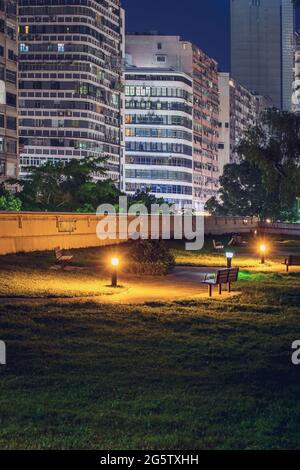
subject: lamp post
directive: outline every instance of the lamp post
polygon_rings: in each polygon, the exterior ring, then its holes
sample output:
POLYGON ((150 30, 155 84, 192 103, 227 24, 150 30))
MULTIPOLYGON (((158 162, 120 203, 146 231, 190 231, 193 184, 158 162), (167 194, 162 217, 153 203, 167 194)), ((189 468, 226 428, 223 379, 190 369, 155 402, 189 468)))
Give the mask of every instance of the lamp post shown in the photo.
POLYGON ((118 286, 118 273, 119 259, 117 258, 113 258, 111 259, 112 271, 112 281, 111 286, 115 288, 116 287, 118 286))
POLYGON ((265 256, 267 249, 267 248, 265 244, 261 244, 260 247, 261 260, 261 264, 265 264, 265 256))
POLYGON ((226 252, 227 265, 227 267, 229 270, 232 266, 232 260, 234 256, 234 253, 230 252, 226 252))

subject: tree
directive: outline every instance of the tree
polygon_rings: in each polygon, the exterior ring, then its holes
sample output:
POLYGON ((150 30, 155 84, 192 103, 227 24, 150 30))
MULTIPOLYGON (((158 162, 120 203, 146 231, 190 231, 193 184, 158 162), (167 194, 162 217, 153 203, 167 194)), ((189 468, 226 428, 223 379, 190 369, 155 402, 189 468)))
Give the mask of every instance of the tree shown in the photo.
POLYGON ((237 151, 241 159, 254 164, 261 171, 263 183, 266 189, 268 200, 272 201, 276 201, 276 205, 272 204, 270 216, 275 219, 290 220, 297 218, 296 207, 296 200, 300 193, 300 116, 296 113, 282 112, 275 109, 269 109, 264 112, 259 123, 248 131, 238 146, 237 151))
POLYGON ((93 158, 89 157, 84 159, 78 160, 74 159, 68 162, 60 162, 53 164, 48 162, 42 166, 29 168, 29 175, 17 182, 21 188, 19 196, 23 202, 24 210, 71 211, 89 211, 94 212, 101 203, 115 201, 120 193, 111 180, 104 180, 94 181, 94 175, 104 177, 105 173, 104 164, 107 158, 93 158))
POLYGON ((166 201, 162 198, 158 198, 152 194, 150 193, 150 189, 145 190, 147 191, 142 191, 138 190, 132 197, 131 195, 129 199, 129 203, 130 205, 137 204, 143 204, 147 209, 150 214, 151 208, 151 206, 156 204, 161 205, 166 203, 166 201))
POLYGON ((18 182, 21 188, 19 196, 23 202, 24 210, 56 210, 65 206, 70 201, 70 195, 64 191, 62 186, 64 178, 63 174, 64 166, 62 162, 54 164, 50 163, 37 167, 30 167, 28 176, 18 182))
POLYGON ((0 184, 0 211, 20 211, 22 207, 22 203, 20 199, 13 194, 6 190, 4 184, 0 184))
POLYGON ((89 210, 88 211, 88 206, 93 207, 95 212, 100 204, 107 204, 118 205, 118 199, 121 193, 111 180, 101 180, 103 181, 91 182, 86 182, 80 186, 77 192, 76 204, 83 209, 83 212, 94 212, 89 210))
POLYGON ((16 212, 20 211, 22 207, 22 203, 20 199, 11 194, 5 196, 4 195, 0 196, 0 211, 11 211, 16 212))
POLYGON ((221 186, 219 197, 221 201, 210 200, 207 206, 212 212, 236 215, 256 215, 262 218, 268 217, 274 220, 285 220, 294 221, 298 217, 296 200, 300 193, 300 118, 297 114, 279 111, 275 109, 269 109, 263 114, 259 123, 247 131, 236 149, 240 159, 240 163, 233 165, 228 165, 223 176, 220 180, 221 186))
POLYGON ((230 164, 225 166, 223 175, 220 179, 220 187, 219 200, 212 198, 206 203, 206 209, 211 213, 215 215, 242 216, 255 216, 259 217, 268 216, 269 203, 266 191, 262 181, 262 176, 260 170, 254 165, 246 161, 237 164, 230 164))

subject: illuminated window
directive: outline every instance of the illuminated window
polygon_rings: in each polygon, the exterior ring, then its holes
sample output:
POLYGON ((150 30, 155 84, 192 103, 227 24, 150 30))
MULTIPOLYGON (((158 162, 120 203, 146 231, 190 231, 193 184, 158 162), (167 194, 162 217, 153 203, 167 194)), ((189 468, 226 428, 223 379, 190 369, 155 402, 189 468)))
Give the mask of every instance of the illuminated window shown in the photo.
POLYGON ((20 46, 20 52, 28 52, 29 50, 29 46, 24 43, 21 43, 20 46))

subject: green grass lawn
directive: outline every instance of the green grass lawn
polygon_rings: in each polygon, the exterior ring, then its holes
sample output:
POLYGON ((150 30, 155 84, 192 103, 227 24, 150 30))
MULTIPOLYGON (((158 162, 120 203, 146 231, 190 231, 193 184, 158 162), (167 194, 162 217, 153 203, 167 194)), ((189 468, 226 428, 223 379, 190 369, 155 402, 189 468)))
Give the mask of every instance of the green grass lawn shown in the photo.
POLYGON ((0 256, 0 298, 6 297, 53 298, 58 297, 62 298, 85 297, 103 295, 111 295, 112 289, 106 285, 110 284, 110 274, 107 268, 107 260, 112 250, 111 248, 101 249, 95 249, 91 249, 71 250, 74 255, 73 270, 63 270, 59 267, 55 267, 54 252, 23 253, 15 255, 0 256))
POLYGON ((231 236, 213 237, 224 245, 224 249, 219 253, 213 249, 213 242, 211 237, 206 237, 205 243, 203 249, 199 251, 186 251, 184 245, 181 241, 169 243, 175 256, 177 265, 194 266, 218 267, 226 265, 225 251, 234 252, 233 265, 238 266, 242 269, 257 272, 274 272, 276 273, 285 272, 284 260, 290 253, 300 256, 300 238, 292 237, 285 238, 278 236, 268 236, 265 242, 267 246, 266 261, 264 265, 261 264, 261 258, 259 248, 261 241, 260 239, 254 239, 246 235, 242 238, 249 243, 244 247, 227 247, 231 236))
POLYGON ((274 302, 269 288, 263 294, 257 283, 252 294, 230 301, 179 302, 167 305, 127 306, 97 306, 93 304, 65 306, 50 304, 46 307, 0 306, 1 338, 6 340, 8 347, 8 365, 0 368, 0 406, 1 412, 0 449, 167 449, 213 449, 300 448, 300 404, 299 400, 300 370, 290 364, 291 342, 300 337, 299 304, 295 295, 288 298, 280 288, 274 302))
MULTIPOLYGON (((107 305, 92 303, 61 304, 58 299, 49 299, 43 307, 25 300, 23 305, 0 303, 0 338, 7 343, 7 366, 0 366, 0 449, 164 449, 300 449, 300 403, 299 399, 300 369, 291 364, 291 343, 300 337, 300 273, 285 274, 266 272, 254 272, 244 269, 236 287, 242 295, 228 299, 187 300, 170 303, 154 303, 141 306, 107 305)), ((9 287, 13 293, 20 273, 28 278, 30 297, 36 295, 36 289, 30 281, 34 272, 42 280, 52 262, 51 254, 39 254, 38 268, 35 254, 0 258, 0 285, 2 289, 1 272, 8 271, 15 274, 15 280, 9 287)), ((97 250, 78 250, 78 263, 86 264, 93 268, 104 259, 97 250)), ((64 276, 65 283, 75 276, 74 285, 80 281, 80 276, 93 276, 92 271, 87 273, 53 272, 53 276, 64 276)), ((50 293, 46 288, 45 297, 50 293)))

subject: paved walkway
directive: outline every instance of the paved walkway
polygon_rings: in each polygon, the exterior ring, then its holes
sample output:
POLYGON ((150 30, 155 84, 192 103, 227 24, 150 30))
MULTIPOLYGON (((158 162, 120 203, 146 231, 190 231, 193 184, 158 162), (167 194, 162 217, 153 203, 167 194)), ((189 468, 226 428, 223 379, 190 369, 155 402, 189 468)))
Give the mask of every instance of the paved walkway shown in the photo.
MULTIPOLYGON (((193 299, 208 298, 207 286, 200 284, 206 273, 211 273, 217 270, 217 268, 181 267, 176 267, 173 273, 165 277, 150 277, 132 276, 119 279, 120 288, 115 289, 113 294, 89 297, 59 298, 5 298, 1 299, 1 304, 20 304, 43 305, 57 302, 61 304, 80 303, 89 301, 104 304, 142 304, 146 302, 170 302, 182 299, 193 299)), ((236 291, 230 294, 225 291, 221 298, 227 298, 237 295, 236 291)), ((220 298, 217 287, 214 291, 214 298, 220 298)))

